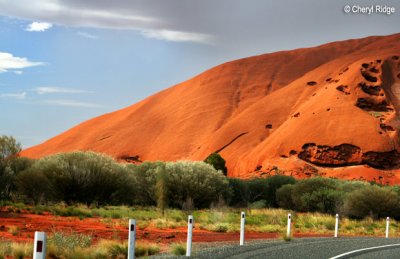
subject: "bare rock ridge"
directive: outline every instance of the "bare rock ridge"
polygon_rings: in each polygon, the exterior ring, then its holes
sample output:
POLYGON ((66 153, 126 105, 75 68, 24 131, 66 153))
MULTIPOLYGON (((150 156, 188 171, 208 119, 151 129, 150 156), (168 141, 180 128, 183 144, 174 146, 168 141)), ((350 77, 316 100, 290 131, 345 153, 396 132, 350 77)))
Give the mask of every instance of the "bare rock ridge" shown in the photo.
POLYGON ((316 47, 277 52, 233 61, 217 66, 181 83, 162 91, 126 108, 88 120, 41 144, 22 151, 23 156, 37 158, 60 152, 90 150, 106 153, 122 161, 134 163, 150 160, 202 160, 214 151, 218 152, 227 160, 228 176, 245 178, 280 173, 302 178, 316 175, 349 179, 376 180, 389 184, 400 183, 400 143, 399 139, 400 119, 400 34, 335 42, 316 47))
POLYGON ((384 152, 375 152, 371 151, 364 153, 359 147, 349 144, 342 144, 334 147, 317 145, 313 143, 308 143, 303 146, 302 150, 299 154, 298 157, 313 164, 320 166, 335 167, 357 165, 361 165, 365 164, 378 169, 400 169, 400 153, 395 150, 384 152))

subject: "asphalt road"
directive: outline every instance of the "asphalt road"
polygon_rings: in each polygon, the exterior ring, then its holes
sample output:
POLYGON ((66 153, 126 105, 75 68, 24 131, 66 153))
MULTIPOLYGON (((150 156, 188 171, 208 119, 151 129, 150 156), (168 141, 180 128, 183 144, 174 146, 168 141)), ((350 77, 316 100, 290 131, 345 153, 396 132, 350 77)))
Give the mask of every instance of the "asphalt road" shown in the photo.
POLYGON ((392 248, 394 249, 380 250, 382 251, 371 252, 363 254, 356 256, 350 257, 348 258, 357 259, 374 259, 378 258, 385 259, 398 259, 400 256, 400 248, 395 248, 397 249, 392 248))
POLYGON ((358 253, 345 256, 339 258, 400 258, 400 240, 399 238, 338 238, 300 238, 288 242, 282 241, 270 241, 251 243, 241 247, 237 245, 235 246, 226 246, 198 251, 192 258, 284 258, 319 258, 331 258, 347 252, 360 249, 387 245, 392 244, 399 244, 398 246, 385 247, 378 251, 374 250, 364 251, 358 253))

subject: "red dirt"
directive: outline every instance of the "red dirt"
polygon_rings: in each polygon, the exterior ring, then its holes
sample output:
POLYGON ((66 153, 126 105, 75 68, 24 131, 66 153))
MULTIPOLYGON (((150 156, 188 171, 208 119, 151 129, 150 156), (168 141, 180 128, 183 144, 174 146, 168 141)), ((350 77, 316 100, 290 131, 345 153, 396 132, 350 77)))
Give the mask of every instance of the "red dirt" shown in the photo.
MULTIPOLYGON (((127 227, 117 225, 109 226, 113 224, 101 222, 101 218, 86 218, 81 220, 75 217, 64 217, 49 215, 23 214, 18 213, 0 212, 0 236, 8 240, 19 241, 33 241, 34 231, 44 231, 51 235, 52 232, 61 231, 66 234, 71 233, 93 235, 95 241, 101 239, 115 239, 126 240, 128 236, 127 227), (18 227, 18 233, 14 235, 8 232, 10 226, 18 227)), ((183 226, 175 229, 169 229, 141 228, 138 221, 137 240, 139 241, 159 243, 163 244, 186 241, 187 229, 183 226)), ((194 228, 193 242, 211 242, 234 241, 239 240, 239 233, 218 233, 194 228)), ((246 232, 246 240, 279 238, 279 234, 272 233, 246 232)), ((306 234, 296 233, 295 237, 327 236, 328 235, 310 234, 306 234)), ((117 220, 110 220, 112 222, 116 224, 117 220)))
POLYGON ((245 178, 276 173, 276 166, 284 173, 301 178, 318 175, 348 179, 373 180, 391 184, 400 184, 400 148, 398 134, 400 120, 397 115, 400 110, 400 82, 398 61, 391 57, 400 55, 400 34, 336 42, 316 47, 266 54, 225 63, 209 70, 187 81, 171 87, 129 107, 87 121, 41 144, 23 151, 22 156, 37 158, 60 152, 90 150, 106 153, 124 161, 167 160, 171 161, 184 159, 201 160, 217 150, 227 160, 228 176, 245 178))

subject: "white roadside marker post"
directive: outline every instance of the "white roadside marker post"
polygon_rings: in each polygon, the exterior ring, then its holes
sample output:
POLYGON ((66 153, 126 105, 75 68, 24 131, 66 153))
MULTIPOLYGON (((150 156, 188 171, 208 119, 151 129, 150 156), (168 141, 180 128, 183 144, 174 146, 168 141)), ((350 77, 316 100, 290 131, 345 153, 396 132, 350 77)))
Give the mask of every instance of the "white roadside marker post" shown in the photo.
POLYGON ((44 232, 40 232, 36 231, 34 237, 34 242, 33 259, 45 259, 46 257, 46 233, 44 232))
POLYGON ((289 212, 288 216, 287 225, 287 238, 289 238, 291 234, 291 215, 289 212))
POLYGON ((338 236, 339 221, 339 214, 336 214, 335 230, 335 232, 334 237, 337 238, 338 236))
POLYGON ((129 225, 128 244, 128 259, 134 259, 135 257, 135 249, 136 231, 137 227, 136 226, 136 220, 134 219, 130 219, 129 221, 129 225))
POLYGON ((188 222, 187 239, 186 256, 189 257, 191 256, 192 245, 192 241, 193 223, 193 216, 191 215, 189 216, 188 217, 188 222))
POLYGON ((389 223, 390 219, 388 216, 386 219, 386 238, 390 237, 389 236, 389 225, 390 221, 389 223))
POLYGON ((241 212, 241 219, 240 234, 240 246, 243 246, 244 244, 244 236, 245 220, 245 212, 241 212))

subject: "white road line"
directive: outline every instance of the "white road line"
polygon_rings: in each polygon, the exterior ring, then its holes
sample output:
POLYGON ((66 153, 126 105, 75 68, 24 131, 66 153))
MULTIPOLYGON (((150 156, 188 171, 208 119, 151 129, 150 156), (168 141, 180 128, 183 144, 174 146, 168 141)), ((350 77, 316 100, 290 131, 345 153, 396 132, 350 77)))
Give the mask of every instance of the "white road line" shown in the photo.
POLYGON ((372 247, 361 249, 350 251, 336 256, 329 258, 332 259, 336 259, 345 257, 349 255, 356 254, 360 252, 362 252, 372 250, 386 248, 391 247, 400 246, 400 244, 389 244, 391 245, 387 245, 372 247))

